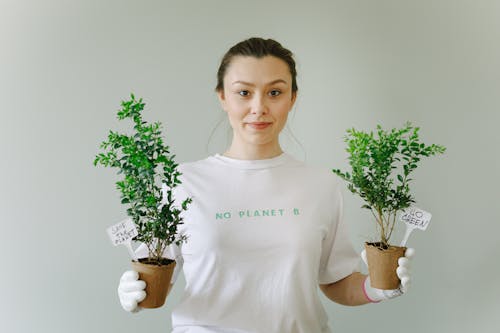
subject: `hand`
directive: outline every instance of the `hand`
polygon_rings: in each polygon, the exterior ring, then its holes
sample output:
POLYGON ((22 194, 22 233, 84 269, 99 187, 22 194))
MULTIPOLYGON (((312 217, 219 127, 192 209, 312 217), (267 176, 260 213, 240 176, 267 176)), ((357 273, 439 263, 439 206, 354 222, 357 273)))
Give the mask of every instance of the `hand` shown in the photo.
MULTIPOLYGON (((367 297, 371 302, 378 302, 400 296, 408 291, 411 283, 410 272, 411 264, 411 260, 415 254, 415 249, 411 248, 407 248, 405 252, 405 256, 398 259, 398 266, 396 272, 401 282, 397 289, 389 290, 384 290, 371 287, 369 275, 365 280, 364 283, 364 290, 367 297)), ((362 250, 361 256, 365 264, 367 265, 366 250, 362 250)))
POLYGON ((139 279, 139 274, 135 271, 126 271, 122 276, 118 288, 118 293, 121 305, 125 311, 136 313, 143 309, 139 305, 138 307, 138 303, 145 299, 146 293, 144 290, 146 286, 145 282, 139 279))

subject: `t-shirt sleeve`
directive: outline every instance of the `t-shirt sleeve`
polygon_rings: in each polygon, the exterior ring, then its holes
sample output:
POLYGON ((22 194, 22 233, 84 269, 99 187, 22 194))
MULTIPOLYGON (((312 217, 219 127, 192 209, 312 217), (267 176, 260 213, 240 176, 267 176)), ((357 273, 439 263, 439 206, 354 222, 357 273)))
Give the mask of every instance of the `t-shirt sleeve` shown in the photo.
POLYGON ((348 228, 343 218, 343 195, 339 188, 338 182, 335 182, 334 198, 332 200, 332 220, 322 245, 322 252, 320 262, 320 268, 318 280, 319 284, 327 284, 335 282, 344 278, 352 273, 360 270, 360 257, 353 247, 349 235, 348 228))

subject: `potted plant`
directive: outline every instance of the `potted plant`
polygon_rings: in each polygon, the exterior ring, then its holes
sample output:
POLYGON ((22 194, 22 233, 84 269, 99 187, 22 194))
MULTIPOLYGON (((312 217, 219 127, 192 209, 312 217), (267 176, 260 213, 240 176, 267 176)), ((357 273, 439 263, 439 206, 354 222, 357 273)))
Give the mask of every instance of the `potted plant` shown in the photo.
POLYGON ((377 125, 377 137, 371 132, 358 131, 353 128, 348 130, 344 140, 347 144, 346 150, 349 154, 349 162, 352 169, 351 172, 343 172, 338 169, 331 170, 346 181, 351 192, 360 196, 366 203, 361 207, 368 209, 372 213, 378 233, 378 240, 365 243, 371 284, 374 288, 385 289, 396 289, 399 285, 399 280, 395 272, 398 258, 404 255, 405 247, 391 245, 390 241, 396 222, 396 214, 416 202, 410 192, 409 184, 411 180, 410 175, 417 167, 418 163, 423 156, 428 157, 445 151, 445 147, 433 144, 428 146, 419 142, 418 127, 414 127, 408 121, 402 129, 383 130, 381 126, 377 125), (389 275, 389 277, 380 277, 380 275, 389 275))
POLYGON ((142 119, 141 113, 146 105, 142 102, 142 98, 137 101, 132 93, 131 100, 121 102, 122 109, 118 111, 118 120, 129 118, 134 124, 132 136, 109 131, 108 140, 102 142, 100 146, 104 152, 100 153, 95 157, 94 166, 98 164, 118 169, 118 174, 123 174, 123 179, 116 182, 116 187, 121 193, 121 203, 127 205, 127 214, 134 223, 137 229, 137 236, 132 240, 144 243, 148 249, 148 257, 132 262, 133 269, 139 272, 140 279, 146 282, 146 299, 139 304, 144 308, 154 308, 162 306, 169 291, 170 281, 175 265, 175 261, 162 256, 167 246, 174 244, 179 245, 186 241, 186 236, 179 233, 178 228, 183 222, 182 211, 186 210, 192 198, 187 198, 177 207, 171 191, 181 183, 179 179, 180 173, 174 160, 175 156, 170 154, 169 147, 164 145, 161 135, 161 126, 160 122, 149 124, 142 119), (166 191, 162 194, 162 184, 166 186, 166 191))

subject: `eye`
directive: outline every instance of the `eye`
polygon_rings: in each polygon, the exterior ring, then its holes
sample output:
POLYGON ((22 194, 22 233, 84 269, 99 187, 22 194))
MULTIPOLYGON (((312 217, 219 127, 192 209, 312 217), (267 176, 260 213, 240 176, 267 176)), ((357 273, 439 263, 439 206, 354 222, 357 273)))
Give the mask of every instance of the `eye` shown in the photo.
POLYGON ((269 94, 274 97, 278 96, 282 93, 281 92, 280 90, 275 90, 277 89, 270 91, 269 94))
POLYGON ((238 92, 238 94, 244 97, 248 96, 249 95, 249 91, 247 90, 242 90, 238 92))

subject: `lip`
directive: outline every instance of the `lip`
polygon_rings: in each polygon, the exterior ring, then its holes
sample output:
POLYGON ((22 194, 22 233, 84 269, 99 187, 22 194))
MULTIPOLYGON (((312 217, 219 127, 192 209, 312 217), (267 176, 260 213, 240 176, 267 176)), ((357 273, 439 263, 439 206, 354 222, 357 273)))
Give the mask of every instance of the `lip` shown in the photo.
POLYGON ((268 127, 273 123, 269 122, 251 122, 247 123, 247 125, 254 129, 259 130, 260 130, 264 129, 268 127))

